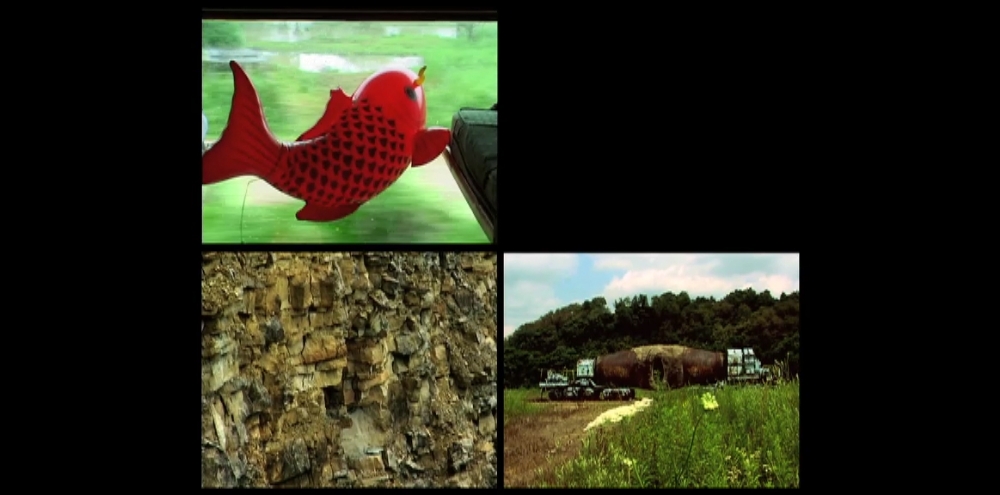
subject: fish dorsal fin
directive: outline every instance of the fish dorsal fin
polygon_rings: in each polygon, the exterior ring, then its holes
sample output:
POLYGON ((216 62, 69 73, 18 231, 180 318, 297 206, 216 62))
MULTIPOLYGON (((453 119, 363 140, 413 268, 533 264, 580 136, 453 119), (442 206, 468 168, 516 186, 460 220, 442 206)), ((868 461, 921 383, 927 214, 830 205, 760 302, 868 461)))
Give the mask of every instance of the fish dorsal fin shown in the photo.
POLYGON ((352 105, 352 98, 345 93, 342 89, 330 90, 330 98, 325 109, 324 113, 316 124, 296 139, 296 141, 303 141, 317 138, 326 134, 339 122, 342 116, 352 105))

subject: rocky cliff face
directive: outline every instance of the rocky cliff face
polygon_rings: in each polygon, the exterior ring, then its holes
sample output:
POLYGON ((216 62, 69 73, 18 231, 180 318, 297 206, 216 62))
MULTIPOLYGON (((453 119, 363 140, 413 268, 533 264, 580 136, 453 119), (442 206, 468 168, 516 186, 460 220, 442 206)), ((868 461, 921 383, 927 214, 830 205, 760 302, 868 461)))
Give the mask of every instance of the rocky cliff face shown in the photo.
POLYGON ((496 254, 492 253, 207 253, 203 254, 202 369, 203 486, 210 487, 424 487, 431 486, 496 487, 496 387, 497 361, 496 254))

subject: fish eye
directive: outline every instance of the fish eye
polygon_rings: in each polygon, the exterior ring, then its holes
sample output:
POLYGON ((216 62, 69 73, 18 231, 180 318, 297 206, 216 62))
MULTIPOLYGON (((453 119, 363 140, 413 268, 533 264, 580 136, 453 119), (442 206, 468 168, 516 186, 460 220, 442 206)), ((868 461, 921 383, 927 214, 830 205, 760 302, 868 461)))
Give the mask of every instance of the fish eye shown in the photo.
POLYGON ((405 88, 405 92, 408 98, 416 102, 417 98, 415 91, 413 87, 408 86, 406 87, 405 88))

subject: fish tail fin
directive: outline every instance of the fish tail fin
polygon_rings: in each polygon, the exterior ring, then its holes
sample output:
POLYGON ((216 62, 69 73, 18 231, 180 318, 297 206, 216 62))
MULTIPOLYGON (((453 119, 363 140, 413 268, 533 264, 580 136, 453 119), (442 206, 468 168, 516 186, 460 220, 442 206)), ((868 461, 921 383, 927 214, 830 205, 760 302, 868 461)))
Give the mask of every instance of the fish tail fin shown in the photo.
POLYGON ((228 123, 220 138, 203 156, 203 185, 212 184, 240 176, 253 175, 267 180, 277 174, 285 146, 277 140, 268 128, 257 92, 246 73, 234 60, 229 63, 234 77, 234 93, 228 123))

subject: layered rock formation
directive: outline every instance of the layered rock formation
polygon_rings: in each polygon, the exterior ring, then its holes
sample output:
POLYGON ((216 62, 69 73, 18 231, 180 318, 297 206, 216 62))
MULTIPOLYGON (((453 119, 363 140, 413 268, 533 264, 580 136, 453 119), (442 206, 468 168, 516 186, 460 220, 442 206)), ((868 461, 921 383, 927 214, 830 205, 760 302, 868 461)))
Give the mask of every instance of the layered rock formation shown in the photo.
POLYGON ((431 486, 496 487, 496 389, 497 359, 496 259, 494 253, 379 253, 207 253, 203 254, 202 369, 203 487, 427 487, 431 486))

